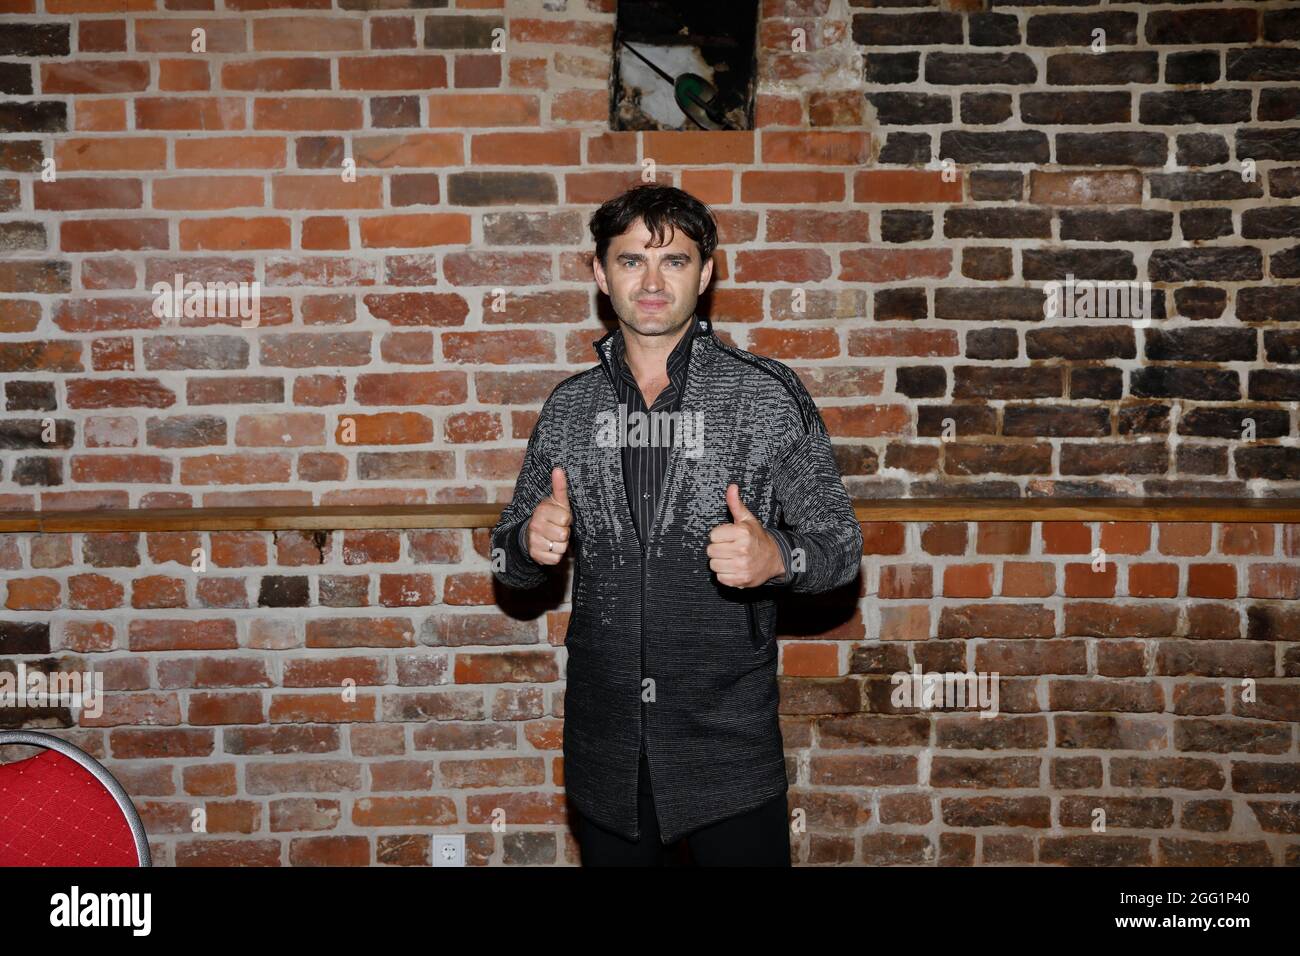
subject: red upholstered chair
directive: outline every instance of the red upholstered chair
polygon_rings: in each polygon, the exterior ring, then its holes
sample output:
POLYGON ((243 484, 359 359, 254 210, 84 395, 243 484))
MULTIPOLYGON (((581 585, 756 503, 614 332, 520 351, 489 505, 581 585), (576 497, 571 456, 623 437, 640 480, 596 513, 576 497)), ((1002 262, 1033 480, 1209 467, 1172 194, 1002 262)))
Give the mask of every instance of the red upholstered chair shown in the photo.
POLYGON ((78 748, 50 734, 26 731, 0 731, 0 746, 19 744, 44 748, 38 755, 0 766, 0 866, 151 866, 147 836, 137 811, 124 789, 100 763, 78 748))

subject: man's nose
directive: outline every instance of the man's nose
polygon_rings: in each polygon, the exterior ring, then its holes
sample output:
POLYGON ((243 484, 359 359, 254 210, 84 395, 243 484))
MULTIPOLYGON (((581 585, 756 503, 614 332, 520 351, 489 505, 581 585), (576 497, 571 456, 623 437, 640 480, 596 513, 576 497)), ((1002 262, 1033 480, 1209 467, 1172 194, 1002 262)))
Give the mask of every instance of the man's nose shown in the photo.
POLYGON ((661 289, 663 285, 661 276, 657 266, 648 266, 643 277, 642 286, 644 290, 652 292, 661 289))

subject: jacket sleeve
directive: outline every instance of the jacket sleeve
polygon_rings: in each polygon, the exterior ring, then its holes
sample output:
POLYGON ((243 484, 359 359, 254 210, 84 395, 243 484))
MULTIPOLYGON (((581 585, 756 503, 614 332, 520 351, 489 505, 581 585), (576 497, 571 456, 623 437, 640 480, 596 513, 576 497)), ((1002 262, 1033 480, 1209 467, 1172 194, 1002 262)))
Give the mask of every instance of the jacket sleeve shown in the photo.
POLYGON ((829 434, 820 413, 797 376, 793 383, 806 427, 781 454, 773 470, 774 489, 787 528, 766 527, 781 548, 787 572, 766 582, 796 593, 819 593, 837 588, 853 580, 860 570, 863 542, 862 531, 834 460, 829 434))
POLYGON ((767 585, 784 585, 790 583, 793 577, 792 566, 793 562, 792 547, 787 536, 778 529, 770 526, 763 526, 769 532, 775 540, 781 555, 783 571, 763 583, 767 585))
POLYGON ((537 505, 551 493, 551 461, 545 438, 549 401, 545 404, 529 439, 520 473, 515 484, 512 498, 491 532, 490 543, 494 576, 505 585, 516 588, 530 588, 541 584, 546 578, 543 566, 527 553, 524 529, 537 505))

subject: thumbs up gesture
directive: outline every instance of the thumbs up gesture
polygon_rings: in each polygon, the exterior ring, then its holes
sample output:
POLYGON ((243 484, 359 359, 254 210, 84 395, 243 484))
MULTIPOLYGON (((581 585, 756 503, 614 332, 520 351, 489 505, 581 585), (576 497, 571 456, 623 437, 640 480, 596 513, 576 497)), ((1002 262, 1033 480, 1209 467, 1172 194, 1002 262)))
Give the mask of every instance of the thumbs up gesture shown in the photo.
POLYGON ((779 547, 757 519, 741 501, 738 486, 733 482, 727 486, 726 499, 732 522, 717 525, 709 533, 710 543, 707 548, 710 569, 716 573, 719 584, 742 588, 759 586, 773 577, 784 573, 785 569, 779 547))
POLYGON ((555 565, 560 562, 568 546, 572 516, 567 493, 567 479, 563 469, 557 465, 551 472, 552 494, 540 502, 529 519, 527 534, 528 551, 533 560, 541 564, 555 565))

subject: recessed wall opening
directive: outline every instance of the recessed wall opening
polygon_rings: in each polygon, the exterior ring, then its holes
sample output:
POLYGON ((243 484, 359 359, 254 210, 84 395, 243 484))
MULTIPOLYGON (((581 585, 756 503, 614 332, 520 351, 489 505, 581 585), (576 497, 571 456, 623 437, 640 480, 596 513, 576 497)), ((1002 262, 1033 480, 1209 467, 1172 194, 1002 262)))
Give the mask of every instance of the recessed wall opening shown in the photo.
POLYGON ((610 118, 612 130, 650 130, 753 129, 756 59, 757 0, 742 0, 718 4, 688 0, 650 0, 618 4, 615 26, 610 118))

